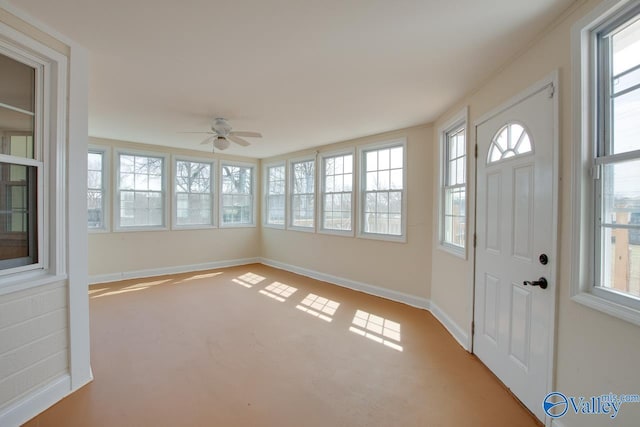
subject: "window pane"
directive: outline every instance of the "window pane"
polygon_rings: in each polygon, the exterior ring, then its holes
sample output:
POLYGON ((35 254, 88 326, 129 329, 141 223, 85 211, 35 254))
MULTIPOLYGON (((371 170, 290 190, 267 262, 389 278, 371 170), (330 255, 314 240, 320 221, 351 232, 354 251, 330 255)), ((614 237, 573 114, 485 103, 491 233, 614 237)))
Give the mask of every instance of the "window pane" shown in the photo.
POLYGON ((37 209, 36 205, 37 167, 11 164, 0 162, 0 192, 3 196, 0 200, 0 269, 5 269, 37 263, 38 259, 37 246, 37 209))
POLYGON ((324 179, 325 183, 324 188, 324 194, 322 198, 322 228, 326 230, 330 230, 351 231, 351 211, 353 155, 349 154, 325 158, 324 179))
POLYGON ((222 208, 222 222, 225 224, 249 224, 253 223, 253 185, 252 181, 253 167, 228 165, 222 165, 223 178, 222 185, 223 189, 222 208))
POLYGON ((617 97, 613 99, 613 154, 623 153, 640 149, 640 88, 633 91, 617 97))
POLYGON ((164 158, 149 156, 119 154, 119 188, 120 210, 119 225, 123 227, 133 226, 146 227, 156 227, 164 225, 164 199, 163 172, 164 158))
POLYGON ((640 64, 640 20, 636 16, 636 21, 630 25, 627 26, 612 36, 613 64, 613 71, 614 77, 640 64))
POLYGON ((87 197, 88 219, 88 227, 92 229, 99 229, 104 227, 104 206, 103 183, 103 152, 88 152, 88 188, 87 197))
POLYGON ((34 159, 34 143, 33 138, 34 120, 34 116, 27 114, 0 107, 0 130, 3 136, 0 141, 0 154, 4 154, 9 155, 26 158, 34 159))
POLYGON ((35 112, 34 106, 35 82, 35 69, 27 65, 6 56, 0 54, 0 70, 2 70, 0 81, 0 102, 13 107, 30 112, 35 112))
POLYGON ((638 184, 640 180, 640 160, 636 160, 614 164, 606 165, 603 170, 602 224, 607 226, 601 228, 601 286, 613 289, 640 297, 640 188, 638 184))
POLYGON ((285 165, 279 165, 277 166, 271 166, 267 168, 267 195, 266 218, 265 223, 273 225, 284 225, 285 203, 285 165))
MULTIPOLYGON (((640 241, 638 241, 638 236, 640 229, 632 230, 614 227, 612 228, 603 228, 602 238, 603 268, 603 282, 601 286, 607 288, 616 290, 636 297, 640 297, 640 241)), ((630 222, 631 215, 639 215, 636 213, 626 213, 617 215, 622 224, 630 222)))
POLYGON ((402 206, 403 174, 403 147, 399 147, 385 148, 366 152, 363 160, 366 164, 365 171, 363 175, 365 191, 364 198, 363 221, 362 228, 365 233, 370 233, 392 235, 402 235, 402 218, 403 210, 402 206))
POLYGON ((602 222, 606 224, 620 224, 619 216, 626 212, 640 212, 640 160, 634 160, 620 163, 605 165, 603 172, 603 212, 602 222))

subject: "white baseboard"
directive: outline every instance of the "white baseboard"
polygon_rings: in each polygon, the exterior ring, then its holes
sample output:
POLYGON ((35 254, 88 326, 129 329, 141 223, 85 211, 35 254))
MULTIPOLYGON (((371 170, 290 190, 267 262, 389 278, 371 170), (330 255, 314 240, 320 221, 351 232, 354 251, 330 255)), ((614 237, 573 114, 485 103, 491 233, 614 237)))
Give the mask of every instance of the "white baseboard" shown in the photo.
POLYGON ((133 271, 89 276, 89 284, 92 285, 130 279, 137 279, 165 275, 222 268, 238 266, 256 263, 260 263, 260 258, 245 258, 241 259, 216 261, 206 263, 186 265, 166 267, 133 271))
POLYGON ((430 310, 432 314, 445 328, 454 338, 465 350, 470 351, 469 344, 469 336, 467 332, 466 332, 442 310, 432 301, 430 303, 430 310))
POLYGON ((37 415, 50 407, 71 393, 71 380, 70 375, 66 374, 54 380, 49 384, 22 398, 18 401, 0 412, 0 425, 10 427, 18 427, 37 415))
POLYGON ((265 265, 284 270, 304 276, 334 284, 343 287, 388 299, 393 301, 400 302, 415 307, 427 310, 431 309, 429 299, 415 296, 383 288, 377 286, 355 281, 300 267, 261 257, 260 262, 265 265))

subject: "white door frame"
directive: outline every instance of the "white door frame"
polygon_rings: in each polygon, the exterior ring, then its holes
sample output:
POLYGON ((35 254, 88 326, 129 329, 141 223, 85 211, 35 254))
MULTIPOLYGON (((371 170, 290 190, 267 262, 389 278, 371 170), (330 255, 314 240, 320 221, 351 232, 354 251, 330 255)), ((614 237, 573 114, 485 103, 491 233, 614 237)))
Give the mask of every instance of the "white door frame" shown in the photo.
MULTIPOLYGON (((550 326, 547 383, 547 393, 552 392, 555 384, 555 355, 556 327, 558 292, 558 275, 557 271, 558 261, 558 222, 559 200, 558 196, 559 180, 559 102, 560 94, 558 89, 559 75, 559 70, 556 69, 546 77, 532 85, 507 101, 473 121, 475 147, 477 147, 477 129, 480 125, 513 106, 523 101, 548 86, 553 93, 552 107, 553 125, 552 153, 553 157, 552 174, 552 228, 551 232, 553 243, 551 247, 551 257, 550 276, 555 284, 553 295, 553 304, 549 321, 550 326)), ((473 241, 471 248, 471 256, 473 260, 473 266, 471 273, 471 284, 469 294, 471 304, 470 317, 471 333, 469 337, 468 349, 473 353, 474 318, 475 312, 475 293, 476 253, 475 249, 477 197, 477 163, 479 159, 476 148, 472 148, 476 154, 473 164, 474 183, 473 200, 473 218, 471 222, 473 241)), ((552 418, 547 416, 545 425, 550 427, 552 418)))

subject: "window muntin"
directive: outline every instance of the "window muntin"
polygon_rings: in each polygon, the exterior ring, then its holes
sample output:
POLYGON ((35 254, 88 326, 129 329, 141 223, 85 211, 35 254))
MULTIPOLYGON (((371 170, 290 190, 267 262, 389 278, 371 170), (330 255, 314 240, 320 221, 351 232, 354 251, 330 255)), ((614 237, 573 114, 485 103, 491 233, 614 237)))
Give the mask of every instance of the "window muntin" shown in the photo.
POLYGON ((285 221, 286 189, 286 167, 283 163, 278 165, 270 165, 266 167, 266 186, 265 209, 265 225, 284 227, 285 221))
POLYGON ((593 98, 597 100, 597 132, 594 163, 596 168, 594 184, 595 195, 594 199, 595 207, 594 283, 596 294, 640 307, 640 243, 637 238, 640 233, 640 186, 640 138, 640 33, 640 8, 636 7, 618 18, 610 20, 593 32, 597 49, 597 87, 593 98), (621 301, 620 296, 628 298, 621 301))
POLYGON ((521 124, 513 122, 507 124, 497 132, 493 139, 488 152, 487 164, 526 154, 532 152, 532 142, 529 134, 521 124))
POLYGON ((291 216, 290 225, 295 228, 312 229, 315 227, 315 159, 291 162, 291 216))
POLYGON ((160 156, 125 153, 118 153, 118 200, 119 204, 118 217, 118 226, 123 229, 130 228, 157 228, 165 226, 165 187, 164 183, 165 165, 165 158, 160 156))
POLYGON ((174 164, 175 166, 174 187, 175 201, 175 226, 191 227, 198 226, 213 226, 213 203, 214 199, 213 186, 213 166, 212 162, 205 162, 176 159, 174 164))
POLYGON ((362 151, 362 181, 363 189, 361 193, 362 201, 361 230, 362 235, 373 235, 399 237, 404 236, 404 200, 405 196, 404 181, 405 145, 401 143, 379 148, 367 148, 362 151))
POLYGON ((322 157, 322 164, 321 219, 321 229, 329 231, 344 231, 351 232, 353 228, 352 220, 353 216, 352 212, 353 204, 353 154, 349 153, 322 157))
POLYGON ((253 195, 254 183, 254 166, 248 166, 226 164, 222 163, 222 182, 221 225, 226 226, 253 225, 254 221, 254 199, 253 195))
POLYGON ((35 268, 39 265, 42 210, 42 196, 37 189, 44 185, 41 154, 36 145, 35 123, 39 110, 36 103, 37 82, 36 69, 7 56, 0 54, 0 65, 3 70, 3 87, 12 89, 0 91, 0 275, 15 272, 17 268, 35 268))
POLYGON ((105 202, 106 197, 105 190, 105 164, 106 166, 105 151, 89 150, 88 155, 87 194, 88 224, 89 229, 106 229, 105 218, 105 211, 106 213, 105 202))
POLYGON ((466 133, 465 124, 454 127, 444 133, 443 148, 443 167, 441 213, 441 244, 454 246, 455 248, 464 249, 466 242, 466 162, 467 158, 465 137, 466 133))

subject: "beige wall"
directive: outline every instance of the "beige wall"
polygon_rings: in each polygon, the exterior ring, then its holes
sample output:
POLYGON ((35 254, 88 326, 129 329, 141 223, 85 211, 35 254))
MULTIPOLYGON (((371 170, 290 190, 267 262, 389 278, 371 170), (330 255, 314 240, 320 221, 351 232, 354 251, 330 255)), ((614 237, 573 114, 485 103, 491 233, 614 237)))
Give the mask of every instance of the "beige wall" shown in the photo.
MULTIPOLYGON (((407 243, 401 243, 287 230, 274 229, 262 227, 262 257, 279 262, 375 286, 421 298, 429 298, 431 255, 431 208, 433 171, 424 164, 431 155, 433 132, 431 125, 426 125, 320 147, 316 149, 321 153, 404 137, 407 139, 407 243)), ((266 160, 262 163, 299 157, 311 151, 306 151, 266 160)))
MULTIPOLYGON (((154 271, 176 267, 194 266, 241 259, 259 257, 260 239, 259 226, 242 228, 216 228, 212 229, 120 232, 110 232, 89 233, 89 274, 92 281, 116 280, 118 275, 139 272, 152 275, 154 271)), ((90 138, 89 144, 111 148, 110 187, 111 208, 113 208, 115 181, 115 149, 119 148, 208 159, 240 161, 259 164, 257 160, 239 157, 215 155, 203 151, 182 150, 150 145, 96 138, 90 138)), ((256 191, 260 188, 260 169, 256 167, 257 182, 256 191)), ((171 199, 167 216, 171 218, 171 199)), ((111 209, 110 216, 113 225, 114 217, 111 209)), ((259 213, 259 194, 256 200, 259 213)), ((168 183, 169 189, 171 184, 169 179, 168 183)))
MULTIPOLYGON (((572 25, 600 2, 587 1, 570 11, 519 57, 505 67, 479 89, 456 104, 435 123, 434 130, 465 105, 470 105, 470 123, 557 69, 560 73, 559 93, 560 97, 560 198, 558 279, 559 291, 558 296, 556 390, 572 395, 588 397, 605 393, 639 393, 640 372, 637 368, 638 353, 640 349, 640 328, 584 306, 570 300, 572 215, 571 208, 571 180, 572 145, 576 143, 572 131, 571 66, 570 34, 572 25)), ((462 260, 436 249, 433 254, 431 284, 431 299, 465 331, 470 332, 470 302, 468 297, 473 262, 462 260)), ((637 426, 640 418, 640 405, 630 404, 623 408, 614 423, 618 426, 637 426)), ((560 420, 566 426, 600 426, 610 422, 600 417, 569 415, 560 420)), ((434 196, 431 210, 435 216, 437 200, 434 196)), ((470 141, 475 141, 475 133, 471 125, 470 141)), ((433 167, 438 168, 437 158, 433 157, 433 167)), ((475 188, 471 179, 470 188, 475 188)), ((436 231, 436 220, 432 228, 436 231)))

